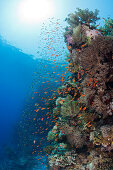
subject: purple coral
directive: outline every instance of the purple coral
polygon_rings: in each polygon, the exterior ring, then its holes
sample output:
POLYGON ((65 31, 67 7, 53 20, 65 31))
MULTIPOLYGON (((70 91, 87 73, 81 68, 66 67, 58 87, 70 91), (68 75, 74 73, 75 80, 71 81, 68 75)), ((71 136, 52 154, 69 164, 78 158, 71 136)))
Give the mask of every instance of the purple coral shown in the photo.
POLYGON ((72 36, 68 35, 66 35, 66 39, 68 43, 68 45, 71 44, 73 44, 72 36))
POLYGON ((100 35, 101 36, 103 35, 98 31, 94 29, 92 30, 90 30, 90 29, 86 31, 86 36, 87 36, 94 39, 97 38, 95 37, 100 35))

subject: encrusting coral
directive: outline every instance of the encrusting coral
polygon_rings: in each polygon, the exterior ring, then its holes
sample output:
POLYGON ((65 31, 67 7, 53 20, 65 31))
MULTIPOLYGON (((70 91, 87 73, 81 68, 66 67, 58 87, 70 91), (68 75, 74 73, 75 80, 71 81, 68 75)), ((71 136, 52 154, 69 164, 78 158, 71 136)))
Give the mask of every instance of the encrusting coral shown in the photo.
MULTIPOLYGON (((109 170, 113 169, 113 39, 112 35, 113 29, 108 30, 108 20, 106 20, 106 25, 97 30, 95 25, 97 20, 99 19, 98 14, 98 9, 93 12, 88 10, 89 9, 82 10, 78 8, 75 14, 70 14, 66 20, 68 21, 69 27, 67 27, 64 36, 69 52, 67 61, 69 62, 68 69, 71 75, 67 81, 60 87, 58 88, 55 101, 51 108, 54 108, 52 114, 58 118, 53 129, 49 131, 48 136, 48 140, 51 142, 49 147, 50 149, 48 158, 49 162, 50 170, 94 170, 109 170), (110 34, 108 33, 110 30, 110 34)), ((112 18, 109 23, 112 25, 112 18)))

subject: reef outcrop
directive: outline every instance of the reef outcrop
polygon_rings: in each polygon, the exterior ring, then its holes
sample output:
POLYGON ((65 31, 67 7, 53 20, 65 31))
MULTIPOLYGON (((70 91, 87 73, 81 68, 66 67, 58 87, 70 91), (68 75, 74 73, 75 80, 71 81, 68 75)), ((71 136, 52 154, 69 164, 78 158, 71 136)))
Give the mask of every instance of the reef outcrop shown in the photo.
POLYGON ((73 14, 69 15, 69 18, 66 19, 69 24, 64 35, 66 44, 69 51, 68 59, 68 70, 71 74, 67 81, 57 90, 57 96, 58 96, 54 105, 53 113, 57 118, 55 125, 52 130, 48 134, 48 139, 51 145, 51 150, 48 157, 50 169, 53 170, 97 170, 109 170, 113 169, 113 36, 103 35, 102 28, 97 30, 95 24, 98 19, 98 9, 94 12, 87 10, 76 9, 79 10, 73 14))

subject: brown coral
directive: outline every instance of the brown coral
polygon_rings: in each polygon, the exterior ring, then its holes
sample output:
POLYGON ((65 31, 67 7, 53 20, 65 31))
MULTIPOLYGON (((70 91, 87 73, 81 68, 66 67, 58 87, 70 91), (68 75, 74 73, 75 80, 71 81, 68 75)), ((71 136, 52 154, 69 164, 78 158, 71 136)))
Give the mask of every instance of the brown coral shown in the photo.
MULTIPOLYGON (((112 115, 113 112, 112 107, 110 104, 110 102, 112 106, 112 97, 111 94, 110 94, 113 87, 112 86, 113 80, 112 82, 113 72, 113 48, 113 39, 110 37, 105 37, 99 36, 94 40, 92 40, 91 44, 86 48, 81 51, 80 53, 76 53, 75 60, 76 61, 74 65, 77 63, 80 63, 84 70, 87 70, 87 76, 85 77, 83 85, 84 85, 85 93, 89 102, 87 103, 91 106, 95 108, 97 112, 101 112, 104 116, 105 117, 110 114, 112 115), (103 98, 106 94, 110 96, 109 98, 109 102, 105 101, 103 101, 103 98), (109 110, 110 108, 110 112, 109 110)), ((73 58, 72 63, 74 60, 73 58)))

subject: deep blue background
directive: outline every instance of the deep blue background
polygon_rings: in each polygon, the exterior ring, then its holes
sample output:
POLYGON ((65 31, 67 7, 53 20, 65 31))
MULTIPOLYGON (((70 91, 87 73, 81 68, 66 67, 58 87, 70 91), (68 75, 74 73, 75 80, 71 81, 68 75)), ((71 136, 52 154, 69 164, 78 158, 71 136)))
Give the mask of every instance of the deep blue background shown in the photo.
POLYGON ((36 63, 32 58, 32 57, 25 54, 21 52, 17 49, 9 45, 5 42, 3 42, 0 38, 0 145, 6 143, 10 141, 12 131, 18 117, 21 112, 25 100, 29 94, 31 90, 31 85, 33 76, 32 75, 34 71, 36 68, 36 63))
MULTIPOLYGON (((41 98, 46 98, 44 99, 50 98, 53 92, 50 90, 55 90, 56 87, 60 86, 59 83, 61 83, 61 77, 60 79, 61 74, 65 72, 66 71, 65 67, 65 63, 62 68, 60 65, 57 67, 51 62, 40 59, 34 60, 32 56, 27 55, 23 53, 18 49, 9 45, 1 39, 0 40, 0 149, 4 146, 2 145, 7 145, 11 143, 14 130, 15 130, 15 126, 19 119, 21 115, 24 111, 26 107, 27 109, 26 115, 29 111, 29 113, 33 114, 33 112, 34 106, 36 102, 40 104, 41 107, 45 107, 43 102, 41 98), (33 102, 32 99, 32 95, 33 97, 35 91, 39 92, 41 97, 37 97, 32 105, 30 109, 29 107, 29 103, 33 102), (53 72, 60 73, 59 75, 53 74, 53 72), (48 94, 44 94, 45 91, 48 91, 48 94), (58 83, 55 82, 55 80, 58 80, 58 83), (49 80, 48 84, 46 81, 48 81, 49 80), (44 84, 42 83, 45 82, 44 84)), ((38 117, 42 116, 40 112, 38 117)), ((44 114, 46 114, 45 111, 44 114)))

